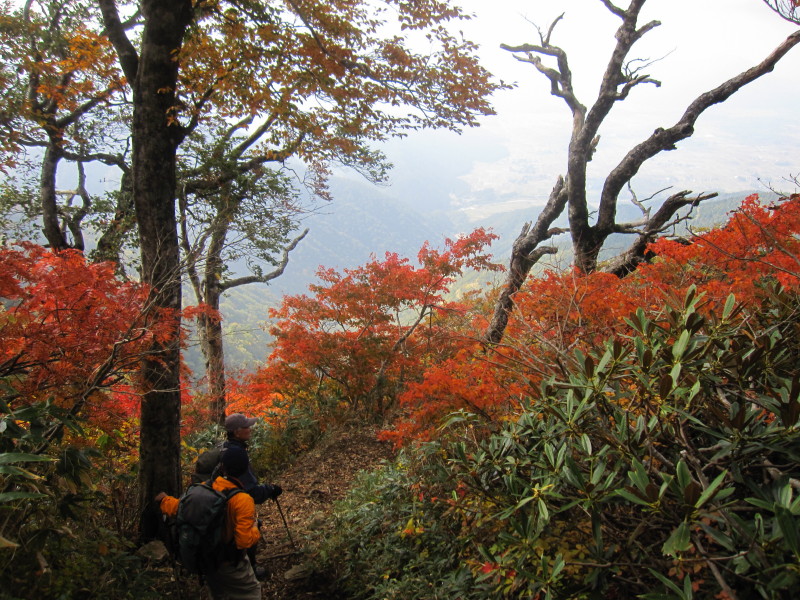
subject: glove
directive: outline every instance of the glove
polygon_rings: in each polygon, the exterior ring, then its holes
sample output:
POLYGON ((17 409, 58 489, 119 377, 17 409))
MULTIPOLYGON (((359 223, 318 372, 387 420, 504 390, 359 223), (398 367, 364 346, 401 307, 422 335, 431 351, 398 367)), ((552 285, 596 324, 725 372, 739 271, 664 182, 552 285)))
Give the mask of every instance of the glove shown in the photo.
POLYGON ((275 484, 270 486, 270 496, 272 499, 276 499, 281 495, 283 490, 282 489, 280 485, 275 484))

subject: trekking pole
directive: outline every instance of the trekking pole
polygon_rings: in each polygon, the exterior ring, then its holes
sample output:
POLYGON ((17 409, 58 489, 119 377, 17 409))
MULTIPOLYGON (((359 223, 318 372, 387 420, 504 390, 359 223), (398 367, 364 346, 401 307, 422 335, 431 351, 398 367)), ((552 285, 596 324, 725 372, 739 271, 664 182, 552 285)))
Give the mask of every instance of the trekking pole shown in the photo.
POLYGON ((274 501, 277 507, 288 535, 289 539, 294 550, 297 551, 297 547, 293 539, 286 520, 283 511, 279 502, 277 498, 273 498, 274 501))

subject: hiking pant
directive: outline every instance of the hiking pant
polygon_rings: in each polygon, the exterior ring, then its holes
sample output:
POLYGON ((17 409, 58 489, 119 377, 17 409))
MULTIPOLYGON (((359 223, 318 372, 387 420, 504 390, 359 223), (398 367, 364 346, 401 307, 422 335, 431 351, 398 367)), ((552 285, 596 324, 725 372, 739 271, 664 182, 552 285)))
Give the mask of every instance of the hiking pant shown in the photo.
POLYGON ((210 591, 212 600, 261 600, 261 586, 255 576, 252 566, 246 557, 236 562, 223 562, 218 569, 206 573, 206 583, 210 591))

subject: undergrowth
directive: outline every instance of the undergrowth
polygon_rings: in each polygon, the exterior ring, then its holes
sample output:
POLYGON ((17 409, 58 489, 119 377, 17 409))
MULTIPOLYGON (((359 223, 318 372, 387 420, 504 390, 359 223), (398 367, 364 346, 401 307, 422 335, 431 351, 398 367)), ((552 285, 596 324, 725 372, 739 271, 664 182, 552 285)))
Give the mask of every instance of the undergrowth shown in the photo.
POLYGON ((441 439, 406 450, 397 463, 362 477, 357 488, 338 507, 334 533, 319 546, 322 564, 337 575, 341 589, 355 599, 462 598, 607 599, 614 598, 731 600, 749 598, 789 600, 800 584, 800 393, 797 297, 774 287, 751 313, 731 299, 719 315, 701 311, 702 302, 692 289, 684 300, 651 317, 641 309, 628 320, 629 334, 565 358, 563 374, 546 380, 519 412, 492 428, 466 411, 453 415, 441 431, 441 439))

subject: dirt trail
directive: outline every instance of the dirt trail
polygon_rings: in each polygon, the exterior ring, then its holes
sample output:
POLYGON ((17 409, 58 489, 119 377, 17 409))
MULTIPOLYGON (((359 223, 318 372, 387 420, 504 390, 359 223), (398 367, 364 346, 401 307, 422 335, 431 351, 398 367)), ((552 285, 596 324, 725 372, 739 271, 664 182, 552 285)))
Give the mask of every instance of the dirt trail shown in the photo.
POLYGON ((263 598, 273 600, 309 600, 330 597, 324 588, 324 584, 303 575, 303 567, 308 558, 302 550, 308 533, 326 526, 335 501, 342 499, 350 487, 355 476, 359 471, 377 466, 380 461, 392 457, 392 447, 375 439, 375 430, 352 426, 328 435, 312 450, 298 459, 289 469, 270 483, 279 483, 284 491, 278 500, 296 548, 292 545, 277 505, 270 501, 259 507, 263 538, 258 551, 258 565, 267 568, 268 574, 263 583, 263 598))

